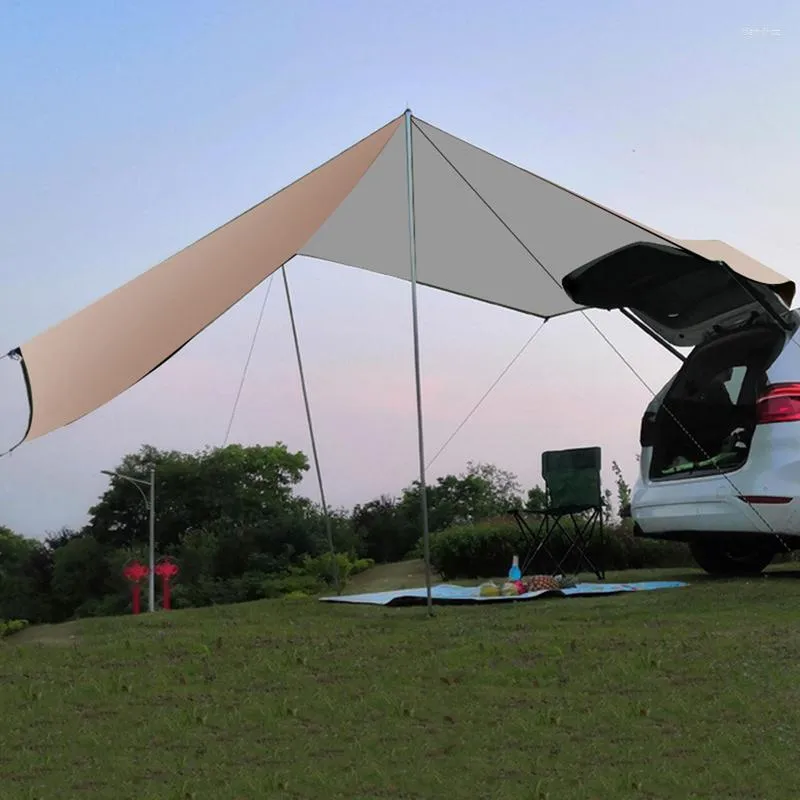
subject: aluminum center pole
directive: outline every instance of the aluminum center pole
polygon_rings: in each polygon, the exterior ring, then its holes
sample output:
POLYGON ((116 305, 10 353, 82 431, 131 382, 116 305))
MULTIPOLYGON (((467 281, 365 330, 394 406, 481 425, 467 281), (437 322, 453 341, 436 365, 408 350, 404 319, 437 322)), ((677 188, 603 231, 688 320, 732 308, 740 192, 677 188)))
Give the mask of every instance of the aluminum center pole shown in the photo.
POLYGON ((419 487, 420 495, 427 606, 429 615, 433 615, 432 588, 430 554, 430 538, 428 513, 423 415, 421 381, 417 289, 417 272, 414 185, 412 142, 412 116, 410 110, 406 110, 404 115, 408 208, 412 310, 413 345, 416 395, 419 462, 419 487))

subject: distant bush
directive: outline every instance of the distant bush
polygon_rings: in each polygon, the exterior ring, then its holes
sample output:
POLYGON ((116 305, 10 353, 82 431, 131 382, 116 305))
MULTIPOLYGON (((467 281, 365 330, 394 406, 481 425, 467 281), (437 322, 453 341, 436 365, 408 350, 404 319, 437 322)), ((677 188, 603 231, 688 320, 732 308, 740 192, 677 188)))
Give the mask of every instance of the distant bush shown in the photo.
MULTIPOLYGON (((112 616, 130 612, 131 608, 131 602, 130 593, 123 593, 119 593, 105 596, 100 598, 88 600, 75 610, 74 616, 77 618, 92 617, 101 617, 112 616)), ((146 608, 146 589, 144 590, 142 604, 146 608)))
MULTIPOLYGON (((333 563, 329 554, 313 557, 306 556, 299 565, 290 567, 280 572, 249 571, 239 577, 223 579, 201 576, 192 583, 182 583, 179 579, 173 587, 172 602, 175 609, 227 604, 290 596, 311 596, 320 594, 330 589, 334 582, 333 563)), ((354 575, 374 566, 372 559, 355 559, 341 553, 336 555, 340 581, 342 587, 354 575)))
POLYGON ((270 574, 257 571, 248 571, 238 577, 225 579, 202 576, 192 583, 183 583, 178 580, 172 588, 172 606, 177 609, 215 605, 224 605, 258 600, 277 595, 271 594, 267 585, 272 576, 270 574))
MULTIPOLYGON (((514 555, 524 557, 531 547, 531 542, 512 520, 502 518, 474 524, 455 526, 431 535, 431 564, 444 579, 495 577, 505 575, 514 555)), ((662 542, 634 537, 626 526, 605 526, 605 546, 595 537, 587 548, 587 554, 598 565, 602 564, 606 570, 618 570, 686 566, 693 563, 685 544, 662 542)), ((555 531, 548 540, 548 548, 556 558, 564 557, 569 547, 569 540, 555 531)), ((552 564, 546 554, 541 553, 528 569, 528 573, 551 572, 552 564)), ((565 571, 576 571, 578 567, 577 558, 572 555, 564 564, 565 571)), ((563 524, 570 536, 575 537, 570 521, 564 519, 563 524)), ((534 518, 529 523, 535 533, 538 524, 534 518)))
POLYGON ((283 599, 294 600, 303 599, 307 599, 311 596, 301 591, 293 591, 289 593, 284 595, 283 594, 283 599))
POLYGON ((318 594, 324 590, 326 584, 316 576, 304 573, 299 570, 293 570, 290 574, 268 578, 263 584, 264 598, 276 598, 301 593, 307 596, 318 594))
POLYGON ((0 620, 0 639, 10 636, 23 630, 28 627, 29 623, 28 620, 20 619, 13 619, 11 620, 0 620))
MULTIPOLYGON (((307 556, 303 559, 300 572, 313 576, 323 583, 331 585, 335 583, 334 561, 328 553, 314 558, 307 556)), ((374 566, 374 560, 369 558, 355 559, 350 555, 337 552, 335 565, 338 569, 338 576, 341 585, 345 585, 349 578, 374 566)))

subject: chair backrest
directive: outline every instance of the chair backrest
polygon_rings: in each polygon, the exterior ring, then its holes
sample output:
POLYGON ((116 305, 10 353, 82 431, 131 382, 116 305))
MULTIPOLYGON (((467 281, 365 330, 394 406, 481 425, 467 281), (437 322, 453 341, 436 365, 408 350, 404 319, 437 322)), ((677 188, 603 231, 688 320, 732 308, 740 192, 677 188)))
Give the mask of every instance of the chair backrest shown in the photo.
POLYGON ((548 495, 548 505, 549 509, 575 513, 586 510, 602 508, 601 471, 601 447, 592 447, 557 451, 547 451, 542 454, 542 472, 548 495))

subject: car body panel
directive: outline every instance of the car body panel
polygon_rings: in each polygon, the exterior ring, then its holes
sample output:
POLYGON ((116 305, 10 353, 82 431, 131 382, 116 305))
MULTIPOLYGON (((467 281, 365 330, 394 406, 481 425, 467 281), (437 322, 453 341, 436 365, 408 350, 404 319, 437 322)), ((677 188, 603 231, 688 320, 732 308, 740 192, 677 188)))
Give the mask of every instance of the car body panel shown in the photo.
MULTIPOLYGON (((653 448, 643 447, 640 457, 640 471, 632 493, 631 513, 639 535, 660 538, 683 539, 688 533, 695 537, 708 533, 784 534, 791 537, 800 537, 800 421, 757 425, 750 444, 748 460, 740 467, 730 472, 653 480, 649 476, 653 448), (792 497, 789 503, 751 503, 741 500, 741 497, 792 497)), ((787 338, 785 345, 767 372, 768 383, 800 382, 800 332, 787 338)), ((648 406, 647 412, 656 411, 674 377, 648 406)))

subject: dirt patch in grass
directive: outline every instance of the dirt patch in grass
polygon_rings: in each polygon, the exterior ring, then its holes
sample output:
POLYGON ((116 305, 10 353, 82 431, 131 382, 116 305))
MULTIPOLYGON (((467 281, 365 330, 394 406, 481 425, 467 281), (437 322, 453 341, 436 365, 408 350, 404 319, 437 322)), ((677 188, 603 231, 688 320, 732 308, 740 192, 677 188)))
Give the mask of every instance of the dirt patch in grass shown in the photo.
MULTIPOLYGON (((391 564, 377 565, 371 569, 354 576, 347 586, 344 593, 349 594, 360 594, 414 588, 425 586, 425 569, 423 560, 412 560, 391 564)), ((435 572, 432 579, 435 584, 441 582, 435 572)))
POLYGON ((79 639, 79 632, 80 624, 77 620, 57 625, 42 625, 30 627, 6 639, 7 643, 13 645, 26 645, 37 644, 51 646, 63 646, 75 644, 79 639))

